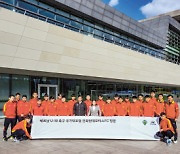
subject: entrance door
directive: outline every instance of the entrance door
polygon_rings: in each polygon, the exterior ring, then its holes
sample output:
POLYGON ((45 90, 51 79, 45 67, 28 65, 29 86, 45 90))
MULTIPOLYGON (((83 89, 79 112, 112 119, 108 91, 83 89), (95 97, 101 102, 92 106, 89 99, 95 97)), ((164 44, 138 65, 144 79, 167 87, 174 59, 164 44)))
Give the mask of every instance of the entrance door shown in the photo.
POLYGON ((44 94, 48 94, 48 96, 52 96, 56 98, 57 98, 58 92, 58 85, 54 85, 44 84, 38 84, 38 96, 39 98, 43 98, 44 94))

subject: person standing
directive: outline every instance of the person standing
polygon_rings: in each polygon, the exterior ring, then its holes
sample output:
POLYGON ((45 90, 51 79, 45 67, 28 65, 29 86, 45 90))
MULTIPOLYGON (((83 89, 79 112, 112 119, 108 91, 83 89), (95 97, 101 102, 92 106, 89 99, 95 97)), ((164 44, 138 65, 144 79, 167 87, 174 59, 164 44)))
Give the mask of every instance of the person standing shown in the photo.
POLYGON ((57 116, 58 114, 58 112, 57 107, 58 109, 56 102, 55 104, 55 99, 52 95, 50 98, 50 102, 48 104, 46 108, 46 111, 45 112, 47 116, 57 116))
POLYGON ((102 115, 103 113, 105 103, 103 99, 103 96, 100 94, 99 94, 97 102, 96 100, 97 105, 99 105, 102 115))
POLYGON ((24 95, 22 96, 22 100, 18 102, 17 106, 17 110, 18 120, 19 122, 23 120, 25 120, 23 119, 31 113, 31 106, 29 102, 27 102, 27 97, 28 96, 24 95))
POLYGON ((73 109, 73 115, 76 116, 85 116, 87 113, 87 108, 86 104, 82 101, 82 96, 78 96, 78 101, 74 104, 73 109))
POLYGON ((45 108, 42 104, 42 102, 40 98, 39 97, 36 105, 36 106, 33 107, 31 111, 31 114, 35 116, 44 116, 45 114, 45 108))
POLYGON ((71 100, 68 101, 69 108, 70 112, 70 115, 73 116, 73 109, 74 105, 76 102, 76 98, 75 94, 72 94, 71 96, 71 100))
POLYGON ((65 96, 62 96, 61 101, 61 102, 58 106, 58 116, 70 116, 71 113, 70 112, 68 102, 66 102, 66 100, 65 96))
POLYGON ((165 112, 165 102, 163 98, 163 94, 158 94, 158 99, 156 103, 155 104, 155 114, 158 118, 160 115, 160 113, 165 112))
POLYGON ((16 117, 17 103, 13 100, 15 100, 15 96, 14 95, 10 95, 9 98, 8 102, 5 103, 3 107, 3 112, 5 116, 4 124, 3 135, 3 140, 6 140, 7 136, 7 131, 10 124, 11 124, 11 130, 12 130, 16 123, 16 117))
POLYGON ((177 129, 177 124, 176 124, 179 114, 179 109, 178 105, 174 100, 172 95, 168 95, 168 97, 167 95, 168 101, 165 105, 165 112, 167 117, 171 122, 175 133, 174 136, 174 143, 177 143, 178 136, 177 129))
POLYGON ((125 104, 126 102, 127 108, 127 116, 129 116, 130 106, 131 102, 130 104, 129 96, 127 95, 124 100, 125 104))
POLYGON ((89 109, 92 104, 91 98, 89 94, 86 96, 86 100, 84 101, 87 107, 87 114, 89 111, 89 109))
POLYGON ((119 102, 119 97, 117 93, 116 95, 115 93, 114 98, 112 101, 112 104, 115 105, 117 105, 115 104, 119 102))
POLYGON ((145 100, 143 104, 142 105, 142 115, 146 117, 154 117, 155 109, 155 108, 154 104, 150 102, 151 99, 149 95, 146 95, 145 98, 145 100))
POLYGON ((101 111, 99 105, 98 106, 95 100, 93 100, 93 101, 90 107, 89 106, 88 116, 101 116, 101 111))
POLYGON ((107 97, 106 103, 105 103, 103 111, 103 115, 106 116, 114 116, 116 114, 116 110, 115 107, 111 102, 111 101, 110 97, 107 97))
POLYGON ((132 101, 129 108, 129 116, 141 116, 142 111, 142 107, 141 103, 138 102, 140 101, 138 101, 136 96, 133 96, 132 99, 132 101))
POLYGON ((121 116, 126 116, 127 114, 127 105, 124 101, 123 103, 123 99, 120 95, 119 97, 119 101, 115 104, 116 114, 114 115, 121 116))
POLYGON ((38 93, 37 92, 33 92, 32 97, 33 98, 29 100, 29 102, 31 105, 31 107, 33 107, 37 104, 38 98, 38 93))

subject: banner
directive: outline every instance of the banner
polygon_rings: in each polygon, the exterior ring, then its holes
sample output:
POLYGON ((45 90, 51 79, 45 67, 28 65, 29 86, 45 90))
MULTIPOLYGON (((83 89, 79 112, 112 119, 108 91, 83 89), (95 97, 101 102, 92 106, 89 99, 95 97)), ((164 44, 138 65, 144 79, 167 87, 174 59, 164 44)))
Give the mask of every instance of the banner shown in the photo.
POLYGON ((158 140, 154 138, 154 136, 159 130, 159 119, 156 117, 127 117, 129 116, 121 117, 116 116, 112 117, 94 117, 88 116, 90 117, 84 116, 34 116, 33 119, 32 127, 31 132, 32 139, 58 138, 63 139, 71 138, 72 140, 73 138, 80 139, 126 139, 149 140, 158 140))

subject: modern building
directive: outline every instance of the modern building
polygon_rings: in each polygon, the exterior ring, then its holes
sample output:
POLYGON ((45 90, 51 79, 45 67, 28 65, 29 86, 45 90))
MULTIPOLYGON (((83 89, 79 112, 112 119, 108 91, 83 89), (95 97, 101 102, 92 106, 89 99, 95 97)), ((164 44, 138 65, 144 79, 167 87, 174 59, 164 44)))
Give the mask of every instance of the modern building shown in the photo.
POLYGON ((27 94, 30 99, 32 91, 38 91, 40 98, 45 93, 56 96, 58 92, 62 92, 69 98, 72 93, 85 95, 90 94, 95 98, 100 93, 113 96, 116 93, 123 95, 134 95, 140 93, 148 93, 151 89, 166 93, 180 94, 180 52, 179 48, 180 44, 180 23, 175 19, 167 15, 162 16, 152 19, 139 22, 133 19, 105 4, 100 0, 0 0, 0 91, 0 102, 2 103, 7 100, 9 94, 19 92, 22 94, 27 94), (156 27, 153 22, 158 22, 156 27))

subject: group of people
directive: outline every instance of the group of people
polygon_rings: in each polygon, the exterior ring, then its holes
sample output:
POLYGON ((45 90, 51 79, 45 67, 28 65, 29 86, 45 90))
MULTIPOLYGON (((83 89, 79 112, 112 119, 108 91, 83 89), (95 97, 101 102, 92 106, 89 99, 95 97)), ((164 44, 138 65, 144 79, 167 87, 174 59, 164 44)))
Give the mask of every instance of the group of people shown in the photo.
POLYGON ((168 137, 168 143, 174 135, 174 142, 177 143, 177 127, 176 122, 178 118, 179 114, 179 109, 178 105, 174 100, 172 95, 168 95, 167 100, 165 102, 163 94, 158 94, 158 98, 155 97, 155 93, 153 90, 150 94, 145 96, 145 97, 141 94, 132 97, 132 101, 129 100, 131 99, 127 96, 124 98, 116 94, 115 95, 113 100, 108 96, 105 102, 101 93, 98 97, 98 100, 91 100, 90 94, 86 96, 86 100, 84 102, 82 96, 80 96, 76 99, 75 93, 71 95, 71 100, 67 101, 64 95, 60 93, 58 94, 58 98, 56 99, 52 96, 49 97, 46 93, 44 96, 44 100, 39 99, 37 92, 34 92, 31 99, 28 101, 26 95, 22 95, 22 98, 20 93, 16 93, 16 95, 10 95, 8 102, 4 103, 3 112, 5 116, 3 135, 5 140, 6 140, 12 137, 22 136, 22 134, 30 139, 30 134, 31 116, 130 116, 161 117, 160 128, 160 132, 156 135, 163 137, 168 137), (11 136, 7 137, 7 129, 11 123, 11 136))

